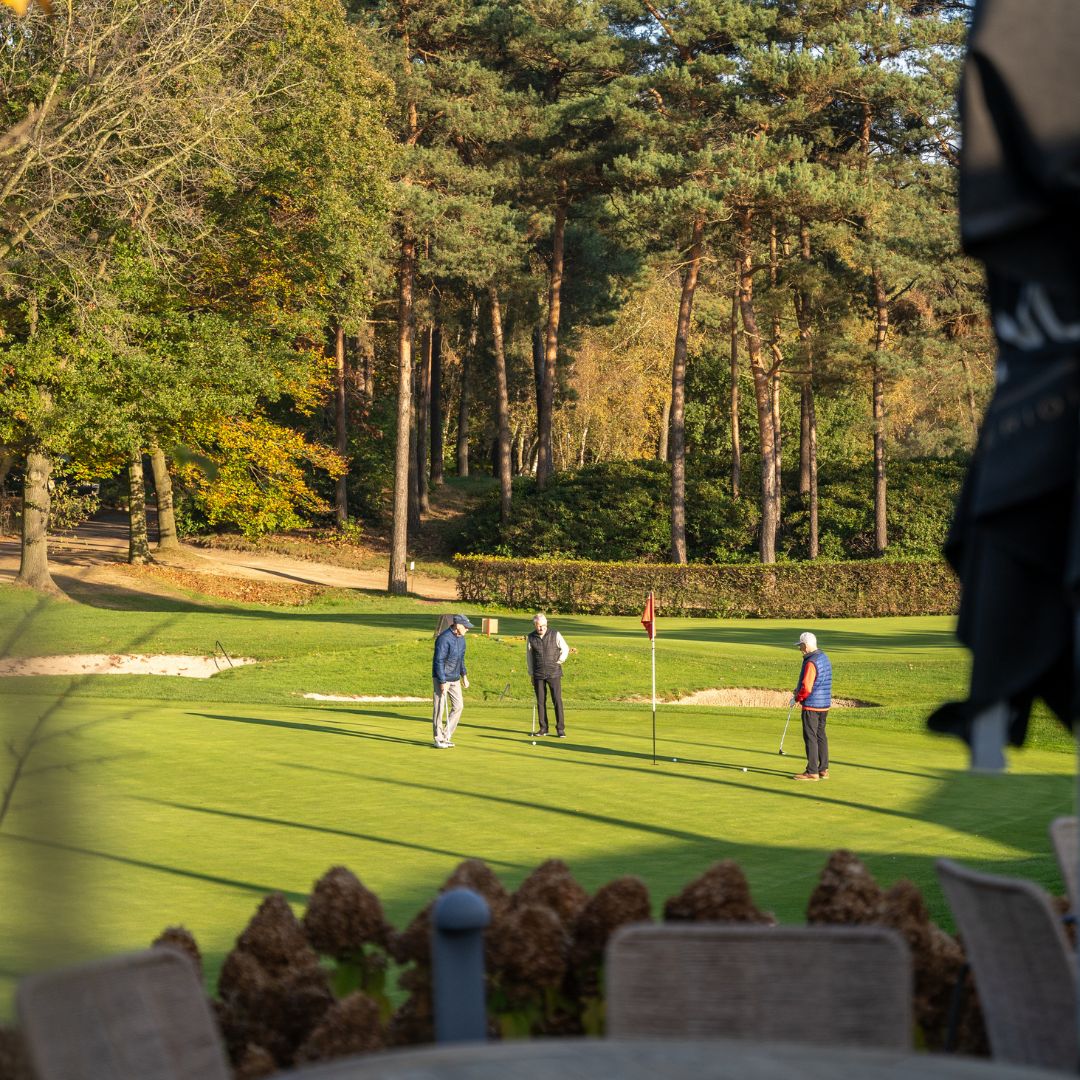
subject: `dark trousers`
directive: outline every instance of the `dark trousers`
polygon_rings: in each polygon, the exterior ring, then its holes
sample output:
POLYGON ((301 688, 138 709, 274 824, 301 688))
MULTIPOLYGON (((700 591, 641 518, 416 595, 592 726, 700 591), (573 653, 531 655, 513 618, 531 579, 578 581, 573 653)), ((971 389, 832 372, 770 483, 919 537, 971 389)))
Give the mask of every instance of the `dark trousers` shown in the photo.
POLYGON ((536 697, 540 734, 548 734, 548 721, 546 707, 546 690, 550 690, 555 713, 557 735, 565 735, 564 713, 561 692, 561 675, 546 679, 542 677, 534 676, 533 680, 536 697))
POLYGON ((829 761, 828 742, 826 732, 826 721, 828 710, 812 710, 804 708, 802 712, 803 735, 807 759, 807 772, 816 774, 828 769, 829 761))

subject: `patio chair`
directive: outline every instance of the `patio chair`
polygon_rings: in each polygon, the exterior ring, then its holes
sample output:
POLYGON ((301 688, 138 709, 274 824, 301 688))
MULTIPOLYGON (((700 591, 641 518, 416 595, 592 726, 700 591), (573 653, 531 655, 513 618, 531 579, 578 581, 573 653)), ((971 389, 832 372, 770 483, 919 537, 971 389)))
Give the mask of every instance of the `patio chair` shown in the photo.
POLYGON ((913 1030, 912 964, 907 943, 894 931, 883 928, 834 926, 776 927, 710 923, 638 924, 618 930, 609 943, 605 971, 608 1035, 617 1038, 637 1037, 742 1038, 910 1050, 913 1030))
POLYGON ((950 906, 971 967, 993 1056, 1002 1061, 1075 1071, 1078 1063, 1076 962, 1049 896, 1033 883, 976 872, 944 858, 936 863, 939 880, 950 906))
POLYGON ((20 982, 17 993, 18 1017, 39 1080, 229 1080, 230 1073, 216 1023, 191 960, 165 947, 114 957, 84 965, 30 976, 20 982))
POLYGON ((1076 815, 1057 817, 1051 822, 1049 829, 1051 840, 1066 889, 1072 914, 1077 915, 1080 896, 1080 820, 1076 815))

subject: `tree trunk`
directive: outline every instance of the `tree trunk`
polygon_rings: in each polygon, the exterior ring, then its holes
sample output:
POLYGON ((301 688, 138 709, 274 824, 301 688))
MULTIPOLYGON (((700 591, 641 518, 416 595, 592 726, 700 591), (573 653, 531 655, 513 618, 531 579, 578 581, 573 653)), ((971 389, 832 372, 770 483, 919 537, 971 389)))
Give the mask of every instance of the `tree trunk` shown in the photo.
POLYGON ((778 241, 775 217, 771 217, 769 232, 769 264, 770 286, 773 293, 773 312, 771 325, 770 350, 772 355, 771 374, 773 420, 773 429, 775 448, 775 466, 779 529, 779 509, 782 492, 782 440, 780 378, 780 370, 784 360, 781 344, 781 325, 780 312, 775 296, 779 283, 778 241))
POLYGON ((740 497, 741 477, 741 439, 739 409, 738 331, 739 309, 739 278, 740 264, 736 260, 735 269, 736 276, 731 295, 730 334, 730 415, 732 458, 731 475, 731 486, 732 498, 736 500, 740 497))
POLYGON ((51 501, 48 486, 52 468, 52 459, 41 451, 31 451, 27 456, 23 490, 22 535, 20 567, 14 583, 57 596, 63 595, 52 579, 49 569, 47 533, 51 501))
MULTIPOLYGON (((345 333, 342 327, 339 323, 335 328, 335 412, 336 450, 344 459, 347 455, 348 447, 346 385, 345 333)), ((344 526, 348 519, 347 486, 347 474, 343 474, 336 482, 335 497, 335 519, 338 526, 344 526)))
POLYGON ((0 495, 3 494, 4 487, 6 480, 15 461, 15 455, 5 451, 0 453, 0 495))
POLYGON ((363 392, 367 406, 369 410, 375 399, 375 384, 374 375, 375 353, 375 332, 374 325, 370 322, 365 322, 359 337, 359 346, 362 359, 363 387, 363 392))
POLYGON ((503 335, 502 315, 498 293, 494 285, 488 288, 496 377, 496 411, 498 432, 497 445, 497 471, 500 487, 500 522, 505 529, 510 523, 512 498, 511 445, 507 369, 503 335))
POLYGON ((552 428, 562 284, 564 271, 564 252, 565 232, 568 209, 564 183, 555 210, 552 243, 552 257, 549 281, 548 314, 544 346, 544 361, 538 415, 539 454, 537 468, 537 486, 543 489, 552 477, 554 470, 552 443, 552 428))
MULTIPOLYGON (((817 476, 817 436, 813 381, 814 363, 812 333, 811 302, 809 293, 802 289, 794 289, 793 298, 803 360, 803 369, 800 392, 800 456, 799 493, 809 510, 808 558, 815 559, 819 552, 817 476)), ((800 254, 804 263, 809 264, 811 257, 809 230, 805 221, 800 221, 800 254)))
POLYGON ((753 383, 760 433, 761 475, 761 518, 759 552, 762 563, 774 563, 776 558, 777 506, 776 475, 774 458, 775 445, 770 374, 763 361, 761 336, 757 323, 753 300, 752 211, 744 210, 739 213, 740 230, 739 234, 740 254, 739 303, 753 383))
MULTIPOLYGON (((966 392, 966 417, 970 431, 972 448, 978 441, 978 411, 970 365, 966 355, 961 350, 960 361, 964 375, 966 392)), ((2 477, 0 477, 0 487, 2 487, 2 477)))
POLYGON ((657 457, 658 461, 670 462, 670 434, 671 412, 671 400, 670 393, 665 397, 662 412, 657 457))
POLYGON ((152 561, 149 548, 146 512, 142 449, 137 449, 132 452, 128 465, 129 495, 129 546, 128 563, 133 564, 146 564, 152 561))
POLYGON ((704 214, 699 212, 694 220, 691 242, 683 277, 672 368, 670 449, 672 470, 671 481, 671 562, 679 564, 687 563, 686 521, 685 398, 686 359, 694 299, 702 256, 705 224, 704 214))
POLYGON ((404 595, 407 591, 407 541, 408 535, 410 430, 412 417, 412 336, 414 307, 415 241, 408 236, 402 241, 398 277, 398 356, 399 366, 392 530, 388 590, 391 594, 404 595))
POLYGON ((178 550, 180 546, 177 532, 171 479, 165 454, 156 444, 151 449, 150 455, 157 503, 158 537, 157 551, 161 552, 178 550))
POLYGON ((429 445, 432 391, 431 375, 434 340, 434 328, 430 325, 424 329, 422 337, 423 344, 418 376, 418 391, 416 417, 416 473, 418 505, 421 514, 430 513, 429 456, 429 445))
POLYGON ((479 300, 474 296, 471 305, 469 331, 466 348, 462 356, 456 451, 458 476, 465 477, 469 476, 469 410, 470 366, 477 347, 479 323, 479 300))
POLYGON ((408 527, 410 539, 415 537, 419 531, 421 523, 420 502, 420 482, 418 464, 418 437, 417 408, 419 372, 414 366, 412 393, 413 403, 410 417, 409 438, 409 486, 408 527))
POLYGON ((442 328, 437 320, 432 327, 431 336, 430 391, 430 482, 432 486, 441 486, 444 482, 444 430, 442 388, 442 328))
POLYGON ((884 394, 884 373, 882 365, 882 354, 885 348, 888 330, 888 303, 883 277, 878 269, 873 270, 873 281, 875 316, 875 349, 873 361, 872 384, 874 495, 874 548, 877 555, 883 555, 888 547, 887 526, 887 478, 884 421, 885 417, 884 394))

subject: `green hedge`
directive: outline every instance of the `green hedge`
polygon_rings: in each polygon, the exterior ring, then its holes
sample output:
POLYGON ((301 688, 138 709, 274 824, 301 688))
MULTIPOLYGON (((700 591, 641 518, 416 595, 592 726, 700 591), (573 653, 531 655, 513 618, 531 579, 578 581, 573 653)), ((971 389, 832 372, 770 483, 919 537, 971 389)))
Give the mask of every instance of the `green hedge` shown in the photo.
POLYGON ((612 563, 571 560, 540 560, 458 555, 454 560, 458 575, 459 596, 466 601, 518 609, 545 609, 568 613, 635 615, 641 611, 645 594, 654 590, 659 612, 665 615, 783 618, 858 617, 955 614, 960 596, 957 581, 949 568, 939 560, 863 560, 856 562, 814 562, 747 565, 612 563))

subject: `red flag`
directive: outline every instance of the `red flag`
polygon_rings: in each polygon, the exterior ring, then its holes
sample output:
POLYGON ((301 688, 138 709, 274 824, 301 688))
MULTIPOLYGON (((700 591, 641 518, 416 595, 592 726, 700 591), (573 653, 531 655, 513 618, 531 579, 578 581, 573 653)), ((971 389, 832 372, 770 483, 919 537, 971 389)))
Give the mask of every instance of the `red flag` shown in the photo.
POLYGON ((641 620, 642 624, 649 636, 650 640, 654 639, 656 632, 655 621, 654 598, 653 593, 650 592, 646 601, 644 610, 641 620))

